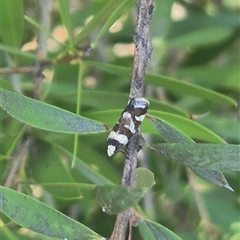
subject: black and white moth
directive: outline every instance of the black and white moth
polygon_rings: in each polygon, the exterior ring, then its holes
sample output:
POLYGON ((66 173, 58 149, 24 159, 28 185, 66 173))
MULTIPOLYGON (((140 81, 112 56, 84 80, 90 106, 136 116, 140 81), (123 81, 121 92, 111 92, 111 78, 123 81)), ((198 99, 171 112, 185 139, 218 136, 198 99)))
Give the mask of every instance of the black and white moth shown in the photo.
POLYGON ((107 152, 108 156, 111 156, 118 151, 125 145, 126 145, 132 136, 137 132, 138 128, 143 120, 147 111, 149 103, 145 98, 131 98, 128 102, 128 103, 121 115, 118 121, 113 128, 108 137, 107 142, 107 152))

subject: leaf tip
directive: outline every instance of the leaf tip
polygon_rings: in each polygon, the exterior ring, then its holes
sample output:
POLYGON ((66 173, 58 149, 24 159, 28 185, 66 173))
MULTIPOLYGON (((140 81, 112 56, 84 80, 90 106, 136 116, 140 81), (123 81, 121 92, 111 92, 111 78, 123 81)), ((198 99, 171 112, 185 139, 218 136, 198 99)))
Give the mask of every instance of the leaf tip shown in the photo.
POLYGON ((231 186, 227 184, 225 184, 224 187, 233 192, 234 192, 233 188, 231 186))
POLYGON ((209 111, 205 113, 200 115, 190 114, 190 119, 195 120, 202 118, 206 116, 211 112, 209 111))

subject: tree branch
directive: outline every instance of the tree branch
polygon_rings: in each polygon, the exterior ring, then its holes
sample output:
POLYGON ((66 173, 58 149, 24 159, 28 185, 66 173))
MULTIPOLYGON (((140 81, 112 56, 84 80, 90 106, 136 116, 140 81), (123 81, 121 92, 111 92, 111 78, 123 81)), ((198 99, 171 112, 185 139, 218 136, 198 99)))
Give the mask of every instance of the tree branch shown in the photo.
POLYGON ((143 96, 145 80, 145 72, 148 60, 149 60, 152 52, 152 48, 150 34, 150 23, 153 11, 153 7, 152 0, 136 0, 137 14, 137 23, 134 34, 133 38, 135 46, 134 62, 132 70, 131 82, 130 97, 141 97, 143 96))
MULTIPOLYGON (((150 23, 152 15, 153 9, 153 0, 136 0, 137 16, 137 22, 133 38, 135 46, 134 62, 132 68, 131 81, 130 98, 139 98, 143 97, 145 81, 145 72, 147 65, 147 63, 150 58, 152 50, 150 35, 150 23)), ((130 186, 132 190, 135 186, 135 182, 137 163, 137 154, 139 150, 139 142, 141 133, 139 127, 138 133, 133 136, 129 141, 127 147, 127 151, 121 183, 123 185, 130 186)), ((112 235, 110 239, 113 240, 124 240, 126 235, 127 227, 129 219, 133 212, 134 212, 132 207, 122 213, 118 213, 115 225, 112 235)))

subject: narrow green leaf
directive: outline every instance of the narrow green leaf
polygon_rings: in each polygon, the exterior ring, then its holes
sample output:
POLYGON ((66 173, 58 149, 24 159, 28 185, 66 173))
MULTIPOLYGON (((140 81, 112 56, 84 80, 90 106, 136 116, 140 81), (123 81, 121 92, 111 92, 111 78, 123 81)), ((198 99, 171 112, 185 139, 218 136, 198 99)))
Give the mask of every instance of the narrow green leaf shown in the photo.
POLYGON ((150 230, 148 226, 147 226, 145 222, 140 220, 139 222, 138 220, 138 223, 137 227, 142 237, 142 239, 152 240, 156 240, 156 239, 153 234, 150 230))
POLYGON ((11 1, 2 1, 0 2, 1 12, 0 25, 1 33, 0 31, 2 41, 7 45, 14 47, 19 48, 21 44, 23 35, 23 4, 22 0, 13 0, 11 1))
MULTIPOLYGON (((232 106, 237 106, 237 105, 236 101, 231 98, 230 98, 218 93, 205 88, 201 87, 175 79, 164 76, 147 73, 146 76, 146 82, 147 84, 151 84, 155 86, 159 86, 165 88, 182 95, 190 95, 194 96, 213 102, 220 104, 226 104, 232 106)), ((108 64, 96 62, 85 61, 84 63, 91 66, 95 67, 103 71, 111 73, 116 75, 125 76, 127 80, 129 78, 130 68, 108 64)))
MULTIPOLYGON (((176 128, 169 123, 165 121, 155 117, 151 116, 148 115, 147 118, 156 128, 161 135, 162 135, 166 142, 175 143, 186 143, 191 144, 195 143, 192 139, 185 134, 179 129, 176 128)), ((191 165, 188 167, 198 175, 206 180, 218 185, 221 186, 225 187, 231 190, 232 190, 224 176, 221 171, 213 170, 214 169, 209 169, 206 167, 199 167, 191 165)))
POLYGON ((203 167, 191 166, 190 169, 199 176, 208 181, 219 186, 224 187, 232 191, 233 191, 232 187, 229 185, 225 177, 221 171, 217 170, 210 169, 206 167, 203 167))
MULTIPOLYGON (((79 115, 80 115, 80 106, 82 105, 80 105, 82 89, 82 84, 83 86, 82 80, 83 76, 82 76, 83 74, 81 61, 79 61, 78 76, 77 92, 77 96, 76 101, 77 101, 76 108, 76 114, 79 115)), ((76 158, 78 147, 78 136, 79 135, 75 134, 74 146, 72 162, 72 168, 74 168, 75 164, 76 158)))
POLYGON ((181 21, 177 21, 173 22, 172 23, 167 34, 167 40, 169 40, 177 38, 180 36, 189 34, 194 31, 198 30, 209 29, 207 28, 216 29, 220 28, 218 27, 223 27, 231 29, 237 28, 239 25, 239 17, 237 13, 233 15, 233 12, 227 11, 221 12, 221 14, 217 14, 211 15, 212 14, 207 14, 203 11, 200 11, 190 15, 188 17, 181 21))
POLYGON ((154 236, 156 240, 181 240, 181 238, 171 231, 165 227, 164 226, 152 221, 146 220, 144 222, 148 227, 154 236))
POLYGON ((50 37, 54 39, 61 44, 54 36, 52 33, 42 26, 37 22, 33 19, 27 16, 24 16, 24 19, 32 25, 38 29, 45 33, 50 37))
MULTIPOLYGON (((117 169, 107 157, 106 148, 106 142, 107 134, 99 134, 94 136, 90 135, 83 135, 79 136, 79 141, 78 148, 79 150, 77 154, 76 163, 75 167, 71 170, 71 174, 77 182, 81 182, 90 181, 98 185, 110 184, 113 182, 118 183, 121 176, 120 172, 117 169)), ((59 138, 58 134, 48 134, 45 136, 44 134, 44 139, 52 144, 57 147, 57 150, 59 153, 68 164, 70 164, 72 160, 72 148, 74 141, 73 136, 69 135, 59 138)))
POLYGON ((180 36, 168 41, 169 46, 172 47, 183 47, 187 48, 192 47, 200 47, 217 43, 224 40, 230 36, 232 31, 233 30, 228 27, 218 27, 212 28, 214 27, 207 27, 209 28, 199 29, 195 29, 195 30, 180 36))
MULTIPOLYGON (((112 14, 115 10, 123 1, 121 0, 110 0, 98 14, 95 16, 93 18, 82 31, 78 34, 74 40, 74 46, 75 46, 81 42, 83 40, 89 35, 93 32, 92 31, 96 29, 99 25, 104 24, 107 20, 112 14)), ((124 0, 126 1, 128 0, 124 0)))
POLYGON ((0 233, 1 239, 8 240, 22 240, 15 234, 14 234, 10 226, 9 229, 6 225, 4 226, 2 222, 1 224, 1 229, 0 233))
MULTIPOLYGON (((81 93, 81 106, 84 110, 87 109, 87 111, 100 110, 117 109, 123 109, 127 103, 128 99, 128 94, 126 94, 115 92, 93 91, 86 90, 82 90, 81 93)), ((150 98, 148 98, 148 99, 150 103, 151 109, 158 110, 171 113, 182 116, 183 117, 188 117, 188 114, 180 109, 177 108, 170 104, 161 102, 158 100, 150 98)), ((60 94, 53 95, 52 99, 56 100, 55 99, 63 101, 69 103, 76 103, 76 92, 72 92, 64 93, 61 92, 60 94)))
POLYGON ((77 53, 77 50, 76 50, 70 46, 69 46, 66 44, 61 42, 49 31, 38 23, 33 19, 27 16, 24 16, 24 19, 30 23, 32 25, 38 29, 45 33, 50 37, 60 44, 61 45, 67 48, 72 50, 72 51, 77 53))
POLYGON ((221 68, 207 65, 199 65, 192 67, 185 67, 177 70, 173 73, 179 78, 190 79, 194 82, 199 83, 203 86, 207 87, 208 88, 225 87, 230 88, 233 90, 240 91, 239 80, 238 75, 239 77, 239 67, 237 63, 235 64, 221 66, 221 68))
POLYGON ((8 217, 21 226, 42 234, 47 236, 54 237, 58 239, 63 239, 80 240, 78 239, 87 240, 102 239, 100 235, 78 222, 72 219, 52 208, 44 204, 37 200, 26 195, 8 188, 0 186, 0 198, 1 202, 0 207, 1 211, 8 217))
MULTIPOLYGON (((28 164, 31 170, 33 176, 38 184, 51 184, 59 183, 57 184, 66 183, 75 183, 75 182, 70 173, 70 169, 65 166, 62 160, 57 152, 53 146, 43 141, 35 139, 33 146, 30 149, 30 157, 29 155, 30 160, 28 164)), ((72 199, 81 197, 81 193, 79 189, 65 188, 55 188, 50 186, 49 188, 45 186, 45 189, 55 196, 62 199, 72 199)))
POLYGON ((18 48, 8 46, 0 43, 0 48, 2 51, 6 51, 6 52, 21 56, 35 60, 38 59, 38 56, 34 54, 28 52, 24 52, 22 51, 18 48))
POLYGON ((120 19, 120 18, 123 14, 127 14, 128 11, 134 6, 134 2, 132 1, 123 0, 119 5, 113 12, 111 16, 107 19, 104 25, 98 34, 93 43, 93 45, 97 45, 98 40, 103 36, 116 21, 116 20, 120 19))
MULTIPOLYGON (((189 119, 173 114, 153 110, 149 110, 148 112, 157 117, 159 117, 163 120, 178 128, 180 130, 189 136, 193 138, 198 139, 203 141, 219 143, 225 143, 225 141, 217 135, 201 125, 189 119)), ((103 111, 99 111, 86 114, 85 115, 90 118, 99 121, 103 122, 110 126, 112 126, 115 124, 121 113, 122 109, 117 109, 119 110, 103 111)), ((156 130, 147 121, 143 121, 142 125, 141 123, 141 128, 144 133, 148 133, 152 134, 156 133, 156 130)), ((147 114, 147 119, 149 115, 150 114, 147 114)))
POLYGON ((151 84, 155 86, 160 86, 164 88, 168 89, 178 94, 185 95, 189 95, 197 97, 219 104, 224 104, 232 106, 237 106, 237 105, 236 101, 231 98, 211 90, 195 85, 181 81, 177 79, 172 78, 159 75, 151 74, 147 74, 146 79, 148 84, 151 84))
MULTIPOLYGON (((178 116, 174 114, 164 113, 166 112, 155 111, 149 110, 150 113, 155 115, 168 122, 172 125, 173 125, 186 134, 193 138, 204 141, 211 142, 221 143, 225 143, 226 142, 217 135, 201 125, 189 119, 178 116)), ((116 122, 120 115, 122 110, 120 108, 119 110, 103 111, 99 111, 86 114, 85 115, 90 118, 99 121, 106 123, 109 127, 113 126, 116 122)), ((142 132, 152 134, 156 134, 156 130, 147 121, 143 121, 141 125, 142 132)), ((149 113, 148 115, 147 113, 146 118, 150 117, 149 113)))
POLYGON ((67 111, 51 105, 29 98, 22 95, 11 92, 6 90, 0 89, 0 103, 1 107, 13 117, 20 121, 32 126, 36 128, 39 128, 44 130, 57 132, 62 133, 69 133, 73 134, 76 133, 81 134, 106 132, 106 127, 102 124, 93 120, 82 117, 67 111))
MULTIPOLYGON (((88 179, 93 183, 96 184, 100 185, 101 184, 110 184, 112 183, 95 169, 91 167, 85 163, 80 159, 77 157, 76 156, 75 169, 76 169, 81 173, 88 179)), ((59 145, 55 144, 57 143, 51 143, 54 144, 61 152, 61 154, 65 155, 69 160, 72 159, 72 153, 71 153, 59 145)))
POLYGON ((69 0, 61 1, 63 0, 57 0, 57 2, 59 10, 61 16, 62 22, 65 27, 67 31, 69 40, 72 46, 72 27, 70 15, 70 4, 69 0))
POLYGON ((122 212, 133 206, 137 204, 137 203, 143 196, 147 189, 143 188, 137 188, 131 191, 129 187, 124 186, 120 185, 116 186, 117 185, 104 185, 102 186, 96 186, 95 190, 96 194, 96 197, 99 203, 102 208, 103 212, 105 212, 108 214, 116 214, 120 212, 122 212))
POLYGON ((214 170, 221 170, 240 171, 240 166, 239 162, 240 156, 240 145, 222 144, 186 144, 170 143, 172 144, 166 143, 161 144, 152 144, 151 147, 166 158, 179 162, 187 166, 192 166, 205 167, 214 170))
POLYGON ((198 123, 203 125, 209 129, 211 129, 218 134, 222 136, 226 139, 228 139, 229 142, 240 143, 240 136, 239 132, 240 126, 240 122, 238 118, 236 118, 236 111, 228 111, 228 113, 223 115, 219 116, 219 113, 216 112, 216 114, 211 114, 211 116, 205 118, 201 118, 197 119, 198 123))
POLYGON ((188 136, 183 133, 179 130, 177 129, 169 123, 168 123, 163 120, 153 116, 147 115, 147 117, 146 117, 149 121, 149 122, 153 124, 160 134, 162 135, 166 142, 175 143, 179 142, 182 143, 191 142, 189 143, 194 143, 194 141, 188 136))
POLYGON ((172 114, 178 115, 185 118, 189 118, 189 114, 183 111, 179 108, 176 107, 171 104, 165 103, 167 102, 162 102, 158 100, 149 98, 148 99, 150 103, 150 109, 153 110, 164 112, 172 114))
MULTIPOLYGON (((185 134, 183 135, 188 135, 189 137, 204 141, 218 143, 225 143, 225 141, 220 137, 208 129, 197 123, 192 120, 178 116, 174 114, 166 113, 158 111, 154 111, 150 110, 148 112, 153 115, 155 116, 152 116, 156 118, 159 119, 155 121, 163 121, 161 122, 162 128, 164 123, 164 122, 171 127, 173 127, 173 126, 179 130, 185 134)), ((147 114, 147 119, 151 118, 151 115, 147 114)), ((177 137, 181 138, 184 136, 179 136, 177 137)), ((165 141, 167 138, 167 136, 165 136, 165 141)), ((156 127, 155 125, 156 129, 158 129, 157 125, 156 127)), ((168 129, 166 125, 164 126, 168 129)), ((162 133, 163 129, 162 131, 161 129, 161 135, 162 133)))

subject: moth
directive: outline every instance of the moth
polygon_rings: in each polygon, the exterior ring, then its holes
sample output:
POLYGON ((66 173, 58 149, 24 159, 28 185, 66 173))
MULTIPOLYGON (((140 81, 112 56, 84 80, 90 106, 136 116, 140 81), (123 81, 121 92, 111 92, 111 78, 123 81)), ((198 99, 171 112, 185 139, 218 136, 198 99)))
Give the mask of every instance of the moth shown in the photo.
POLYGON ((149 102, 147 99, 143 98, 132 98, 130 99, 129 99, 128 103, 117 122, 110 133, 107 139, 107 153, 109 157, 111 156, 117 152, 125 145, 126 145, 133 135, 137 132, 138 128, 143 120, 144 120, 148 108, 149 102))

